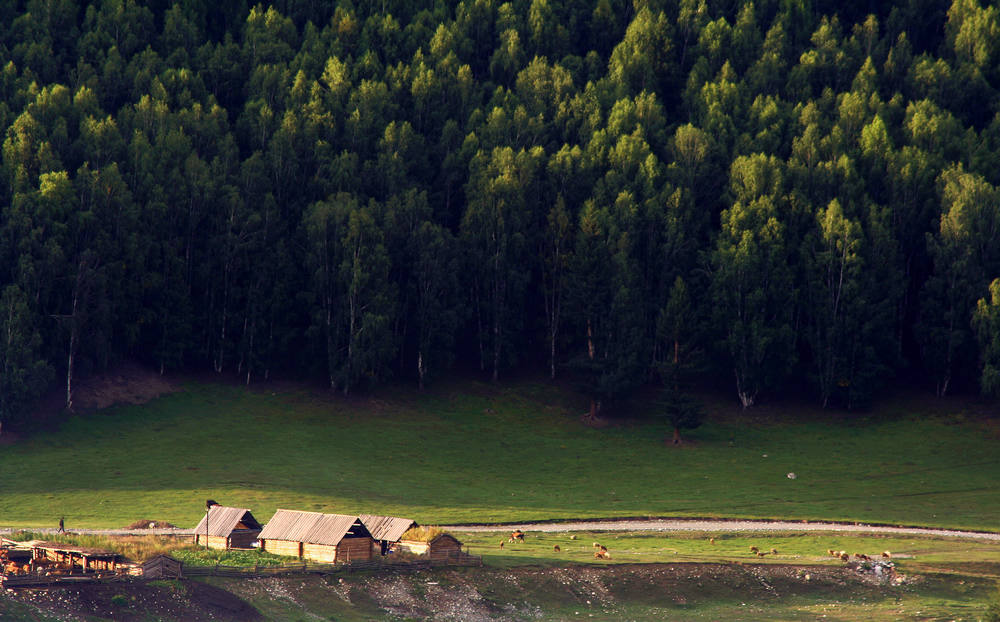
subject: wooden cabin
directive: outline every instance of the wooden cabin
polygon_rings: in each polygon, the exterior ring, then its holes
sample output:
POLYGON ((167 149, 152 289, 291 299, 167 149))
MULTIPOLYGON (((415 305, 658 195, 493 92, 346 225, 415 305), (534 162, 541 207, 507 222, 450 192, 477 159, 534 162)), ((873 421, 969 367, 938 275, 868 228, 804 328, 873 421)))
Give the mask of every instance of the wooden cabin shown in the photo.
POLYGON ((446 533, 442 533, 434 538, 429 542, 429 554, 432 560, 443 560, 452 559, 463 555, 461 542, 451 535, 446 533))
POLYGON ((426 554, 433 560, 445 560, 463 555, 462 554, 462 543, 448 533, 442 533, 437 535, 429 541, 411 540, 400 540, 399 545, 404 550, 416 554, 422 555, 426 554))
POLYGON ((250 549, 263 528, 248 509, 213 505, 209 509, 194 530, 195 545, 219 549, 250 549))
POLYGON ((279 509, 258 536, 261 550, 280 555, 289 556, 329 563, 371 560, 374 540, 359 516, 320 513, 279 509))
POLYGON ((382 555, 386 555, 393 546, 400 540, 404 533, 413 527, 417 526, 416 522, 411 519, 365 514, 361 514, 360 518, 373 537, 376 548, 382 555))

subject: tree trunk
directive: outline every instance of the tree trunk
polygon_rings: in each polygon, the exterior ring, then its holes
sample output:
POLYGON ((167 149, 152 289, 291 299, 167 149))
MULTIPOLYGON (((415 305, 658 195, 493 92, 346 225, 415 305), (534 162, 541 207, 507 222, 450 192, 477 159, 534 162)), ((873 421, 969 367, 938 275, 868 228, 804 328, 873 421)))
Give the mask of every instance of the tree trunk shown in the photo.
POLYGON ((476 314, 477 332, 480 367, 480 372, 485 371, 485 353, 484 336, 481 306, 481 302, 479 294, 478 281, 474 285, 476 314))
POLYGON ((327 344, 328 374, 331 390, 336 391, 335 362, 335 343, 333 333, 331 303, 328 296, 326 296, 326 303, 327 307, 325 321, 327 344))
POLYGON ((742 408, 746 410, 754 404, 756 393, 756 391, 753 392, 746 390, 745 383, 743 382, 738 369, 734 369, 734 371, 736 378, 738 396, 740 400, 742 408))
POLYGON ((78 331, 78 316, 79 300, 83 277, 82 272, 84 268, 84 263, 81 259, 73 296, 72 311, 70 318, 70 336, 66 382, 66 410, 73 411, 73 379, 75 356, 79 338, 78 331))
POLYGON ((497 382, 499 377, 499 365, 501 350, 501 345, 500 341, 501 333, 499 318, 496 318, 494 324, 494 342, 493 371, 492 378, 493 382, 497 382))
POLYGON ((66 382, 66 408, 69 412, 73 410, 73 393, 72 384, 74 368, 76 340, 76 331, 75 326, 71 328, 70 349, 68 358, 68 362, 66 382))
POLYGON ((550 379, 554 380, 556 376, 556 368, 555 364, 556 352, 556 330, 554 327, 550 335, 550 379))
POLYGON ((948 388, 950 381, 950 373, 947 373, 943 379, 939 381, 937 385, 936 390, 937 397, 942 398, 946 396, 948 388))
POLYGON ((356 292, 350 291, 348 298, 350 307, 349 318, 349 330, 347 344, 347 367, 348 373, 343 388, 343 394, 347 397, 351 385, 354 381, 354 371, 355 365, 354 356, 355 332, 358 321, 358 302, 356 292))
POLYGON ((418 386, 420 391, 424 391, 424 382, 426 371, 424 364, 422 355, 422 351, 418 351, 417 363, 418 379, 418 386))

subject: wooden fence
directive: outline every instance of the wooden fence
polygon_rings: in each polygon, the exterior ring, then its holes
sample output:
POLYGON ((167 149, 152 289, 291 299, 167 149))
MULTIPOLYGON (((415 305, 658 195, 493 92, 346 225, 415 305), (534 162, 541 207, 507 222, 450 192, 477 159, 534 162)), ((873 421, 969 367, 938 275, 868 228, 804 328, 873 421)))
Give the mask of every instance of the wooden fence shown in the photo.
POLYGON ((49 576, 37 575, 30 575, 12 576, 0 575, 0 586, 7 589, 36 588, 77 585, 87 583, 100 583, 126 580, 121 574, 83 574, 81 575, 53 575, 49 576))

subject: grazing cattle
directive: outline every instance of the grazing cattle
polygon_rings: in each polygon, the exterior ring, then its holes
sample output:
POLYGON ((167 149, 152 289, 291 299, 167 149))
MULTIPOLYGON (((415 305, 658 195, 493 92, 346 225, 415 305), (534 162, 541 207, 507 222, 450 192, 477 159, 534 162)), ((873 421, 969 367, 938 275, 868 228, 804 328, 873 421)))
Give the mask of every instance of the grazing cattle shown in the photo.
POLYGON ((829 550, 827 551, 828 555, 836 557, 838 554, 837 552, 831 549, 827 549, 829 550))
POLYGON ((840 559, 845 562, 849 561, 850 557, 846 552, 842 552, 840 556, 840 559))
POLYGON ((750 552, 753 553, 758 553, 759 551, 758 547, 754 546, 751 546, 750 548, 750 552))
POLYGON ((500 549, 502 550, 504 547, 505 542, 501 540, 499 544, 500 549))
POLYGON ((769 554, 766 552, 761 552, 759 551, 755 554, 760 558, 764 557, 769 554))
POLYGON ((595 548, 600 548, 601 546, 598 542, 594 542, 592 546, 595 548))
POLYGON ((883 551, 881 555, 882 557, 886 559, 890 559, 891 557, 891 553, 888 551, 883 551))
POLYGON ((605 549, 601 549, 594 552, 594 557, 597 559, 611 559, 610 553, 605 549))
POLYGON ((511 533, 510 540, 512 542, 519 541, 524 543, 525 535, 521 530, 516 530, 511 533))
POLYGON ((554 552, 560 552, 561 550, 560 546, 557 543, 553 548, 554 552))
POLYGON ((775 554, 775 556, 778 552, 776 548, 771 548, 770 551, 771 554, 775 554))
POLYGON ((710 544, 714 545, 716 542, 715 538, 713 537, 711 537, 710 540, 710 544))

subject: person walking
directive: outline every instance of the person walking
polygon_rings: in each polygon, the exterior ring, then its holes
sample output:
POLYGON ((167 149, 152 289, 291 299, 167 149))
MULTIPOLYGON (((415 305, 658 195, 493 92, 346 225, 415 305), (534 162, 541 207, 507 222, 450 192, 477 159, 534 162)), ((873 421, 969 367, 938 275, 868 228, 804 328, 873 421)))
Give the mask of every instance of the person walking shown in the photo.
POLYGON ((58 533, 65 533, 64 523, 64 519, 62 516, 59 521, 59 524, 58 533))

